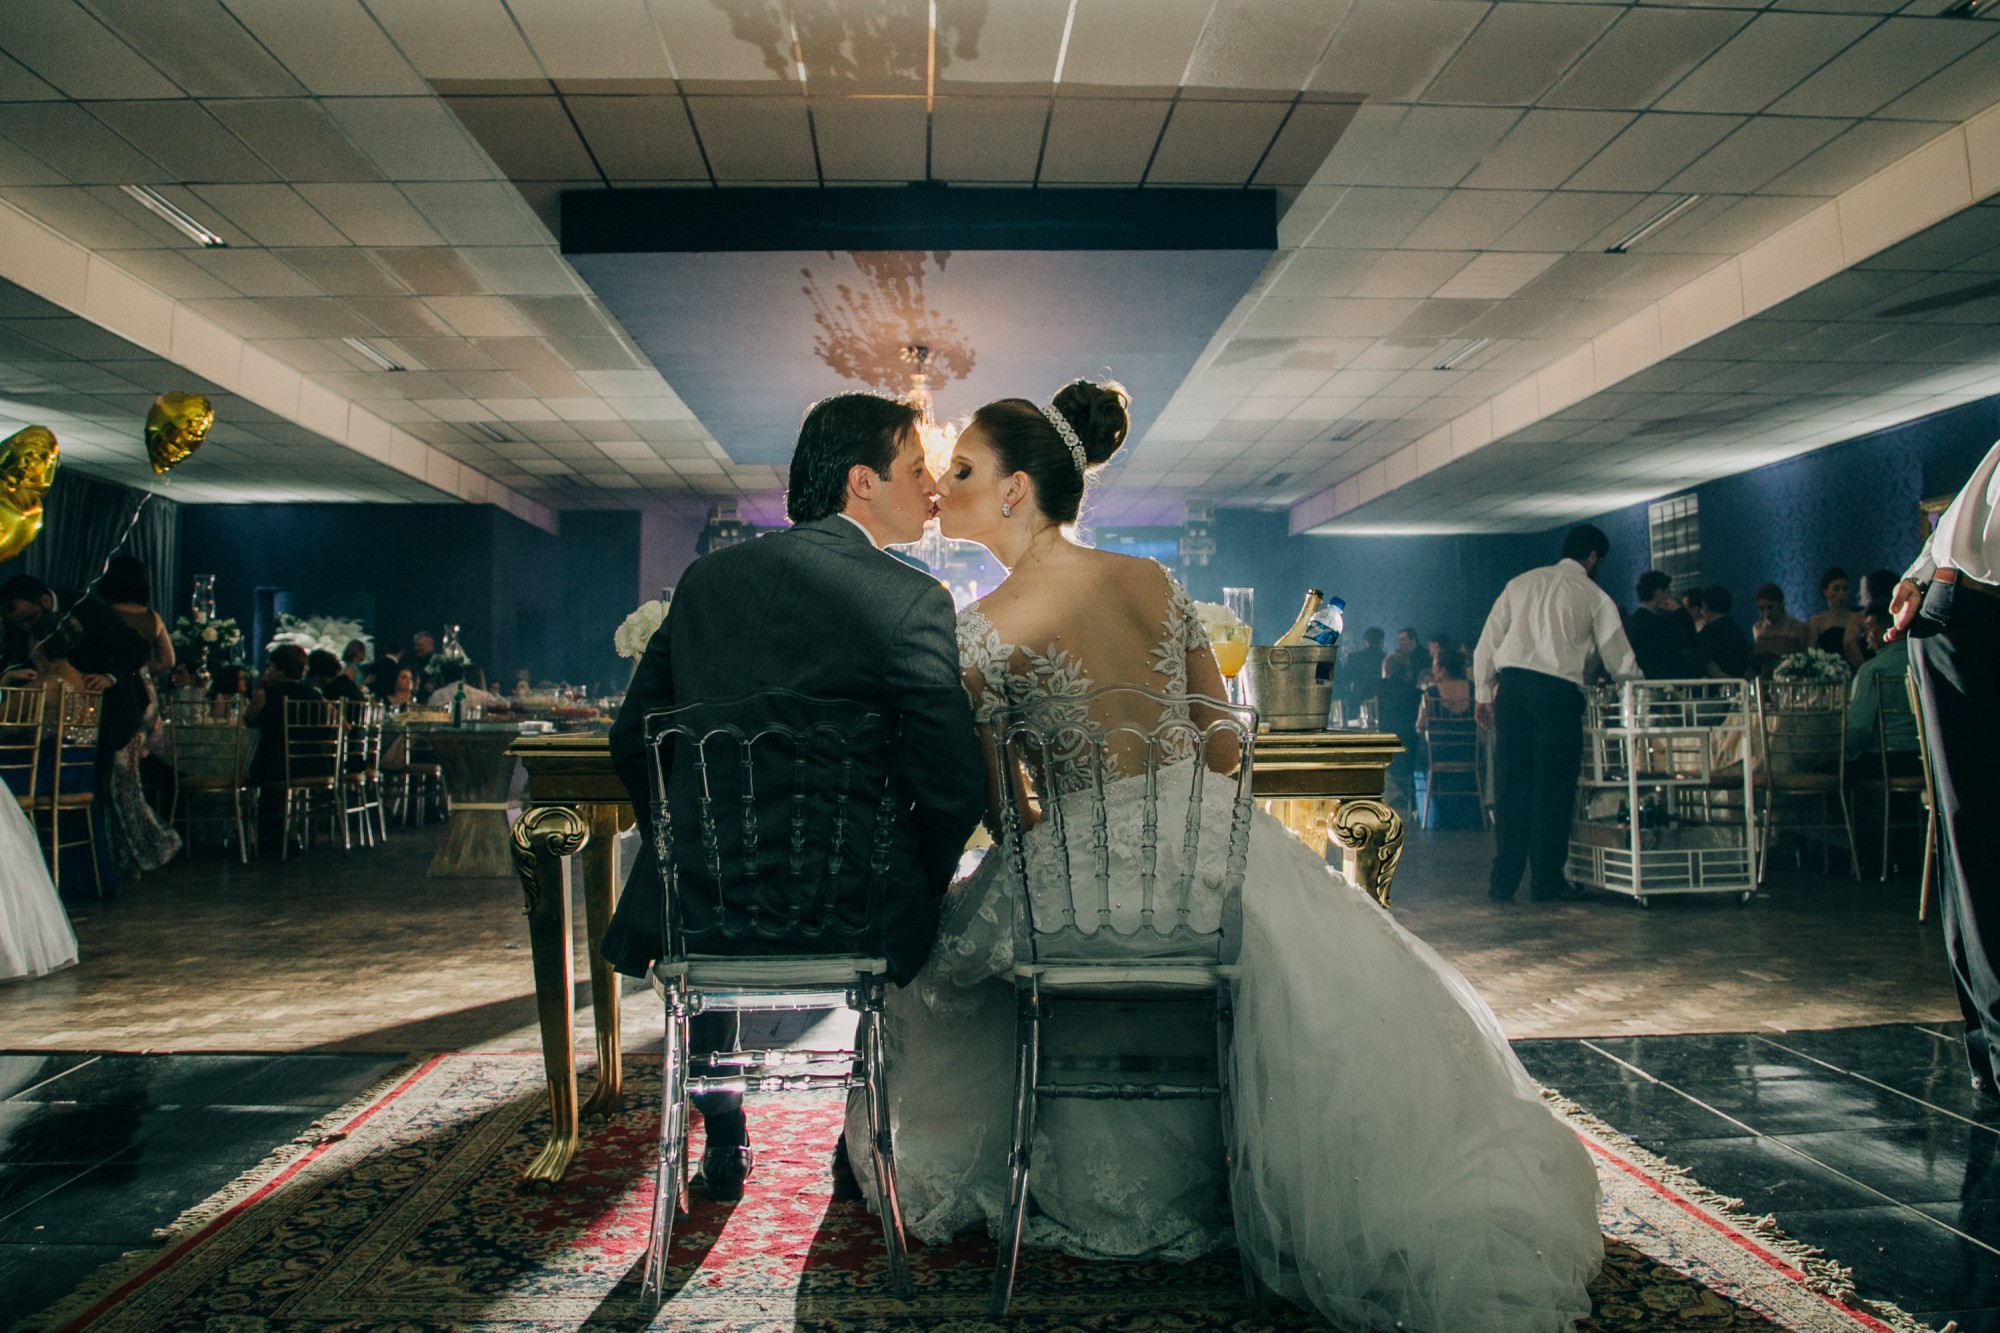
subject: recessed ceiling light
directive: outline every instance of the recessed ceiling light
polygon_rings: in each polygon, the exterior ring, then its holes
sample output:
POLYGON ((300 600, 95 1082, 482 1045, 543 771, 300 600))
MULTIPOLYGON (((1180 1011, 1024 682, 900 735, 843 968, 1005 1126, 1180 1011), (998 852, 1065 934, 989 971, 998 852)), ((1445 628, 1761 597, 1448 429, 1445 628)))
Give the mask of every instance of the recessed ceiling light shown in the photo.
POLYGON ((346 337, 341 340, 383 370, 391 372, 403 372, 406 368, 393 360, 364 339, 357 337, 346 337))
POLYGON ((221 235, 197 221, 173 203, 150 188, 142 185, 124 185, 122 190, 140 204, 200 245, 207 248, 222 248, 228 245, 221 235))
POLYGON ((1622 255, 1652 233, 1664 227, 1703 200, 1704 196, 1700 194, 1687 194, 1672 202, 1628 233, 1613 245, 1607 248, 1606 253, 1622 255))
POLYGON ((1473 355, 1491 344, 1493 340, 1487 337, 1481 337, 1470 341, 1444 360, 1436 365, 1435 369, 1441 371, 1454 370, 1473 355))

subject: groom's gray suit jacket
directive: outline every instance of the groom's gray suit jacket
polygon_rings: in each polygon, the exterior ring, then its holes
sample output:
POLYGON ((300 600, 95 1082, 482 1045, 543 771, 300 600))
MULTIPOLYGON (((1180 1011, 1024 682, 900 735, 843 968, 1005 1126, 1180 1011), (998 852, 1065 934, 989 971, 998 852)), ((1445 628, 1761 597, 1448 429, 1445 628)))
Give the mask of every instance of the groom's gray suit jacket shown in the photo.
MULTIPOLYGON (((875 548, 856 524, 834 515, 703 556, 688 569, 676 590, 669 619, 647 646, 610 735, 612 759, 637 811, 644 845, 600 948, 618 971, 640 976, 661 949, 664 897, 653 849, 644 720, 648 712, 692 703, 729 701, 764 690, 784 689, 882 707, 902 722, 896 766, 898 820, 887 896, 890 975, 901 983, 917 973, 935 940, 939 901, 986 800, 984 768, 959 671, 951 599, 932 576, 875 548)), ((782 709, 774 699, 769 721, 780 721, 782 709)))

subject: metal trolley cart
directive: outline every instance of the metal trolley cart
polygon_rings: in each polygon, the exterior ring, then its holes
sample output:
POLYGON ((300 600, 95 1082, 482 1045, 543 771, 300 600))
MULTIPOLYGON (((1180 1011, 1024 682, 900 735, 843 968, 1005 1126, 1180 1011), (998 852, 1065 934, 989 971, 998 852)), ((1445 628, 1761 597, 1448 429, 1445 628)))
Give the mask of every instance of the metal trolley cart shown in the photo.
POLYGON ((1743 680, 1630 681, 1594 696, 1587 705, 1584 755, 1576 818, 1569 845, 1568 874, 1573 883, 1631 896, 1644 908, 1653 896, 1728 893, 1747 903, 1755 890, 1751 742, 1756 721, 1755 701, 1743 680))

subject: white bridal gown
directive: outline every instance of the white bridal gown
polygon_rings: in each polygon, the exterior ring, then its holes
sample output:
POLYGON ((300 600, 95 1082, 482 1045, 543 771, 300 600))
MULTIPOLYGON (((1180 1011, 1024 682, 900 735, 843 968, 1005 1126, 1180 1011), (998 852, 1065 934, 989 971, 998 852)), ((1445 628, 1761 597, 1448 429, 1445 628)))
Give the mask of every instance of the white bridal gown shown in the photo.
MULTIPOLYGON (((1038 1122, 1026 1242, 1090 1257, 1196 1256, 1235 1239, 1272 1288, 1347 1327, 1397 1327, 1440 1333, 1557 1333, 1591 1310, 1585 1287, 1603 1259, 1594 1168, 1574 1135, 1546 1107, 1487 1007, 1453 968, 1261 810, 1252 827, 1235 1007, 1236 1168, 1225 1193, 1216 1111, 1210 1103, 1044 1100, 1038 1122)), ((1012 889, 997 854, 949 893, 938 943, 923 974, 889 995, 885 1038, 901 1202, 910 1232, 930 1244, 977 1225, 997 1232, 1004 1212, 1014 1033, 1013 988, 1000 978, 1012 961, 1012 889)), ((980 688, 979 718, 1034 692, 1073 696, 1093 687, 1089 644, 1065 633, 1063 648, 1033 652, 1005 643, 975 605, 959 618, 961 660, 980 688)), ((1107 785, 1115 920, 1124 929, 1136 921, 1141 775, 1107 785)), ((1152 688, 1185 691, 1187 653, 1209 651, 1184 589, 1162 577, 1163 637, 1152 658, 1152 688)), ((1209 890, 1192 924, 1213 929, 1229 821, 1229 782, 1208 782, 1197 882, 1209 890)), ((1038 899, 1049 888, 1047 823, 1028 835, 1029 882, 1038 899)), ((1160 776, 1162 824, 1187 794, 1193 754, 1160 776)), ((1159 882, 1177 873, 1178 838, 1161 837, 1159 882)), ((1119 1050, 1122 1017, 1097 1019, 1104 1049, 1119 1050)), ((1203 1022, 1179 1035, 1212 1050, 1213 1030, 1203 1022)), ((1075 799, 1071 828, 1089 828, 1088 800, 1075 799)), ((1051 1046, 1080 1021, 1044 1025, 1051 1046)), ((1157 1021, 1130 1049, 1158 1049, 1157 1021)))
POLYGON ((78 961, 77 942, 43 860, 35 831, 10 790, 0 781, 0 980, 39 976, 78 961))

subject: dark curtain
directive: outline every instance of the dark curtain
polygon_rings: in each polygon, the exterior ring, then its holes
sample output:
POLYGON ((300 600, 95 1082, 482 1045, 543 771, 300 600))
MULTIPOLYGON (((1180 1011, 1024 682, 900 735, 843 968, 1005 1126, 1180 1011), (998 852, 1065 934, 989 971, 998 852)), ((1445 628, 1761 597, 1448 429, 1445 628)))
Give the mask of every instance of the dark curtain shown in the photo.
POLYGON ((0 581, 17 574, 30 574, 55 587, 83 590, 95 579, 142 499, 146 505, 119 551, 145 561, 151 578, 153 608, 171 625, 176 607, 172 591, 179 532, 179 515, 176 503, 124 486, 63 468, 45 498, 43 524, 38 538, 19 556, 0 565, 0 581))

